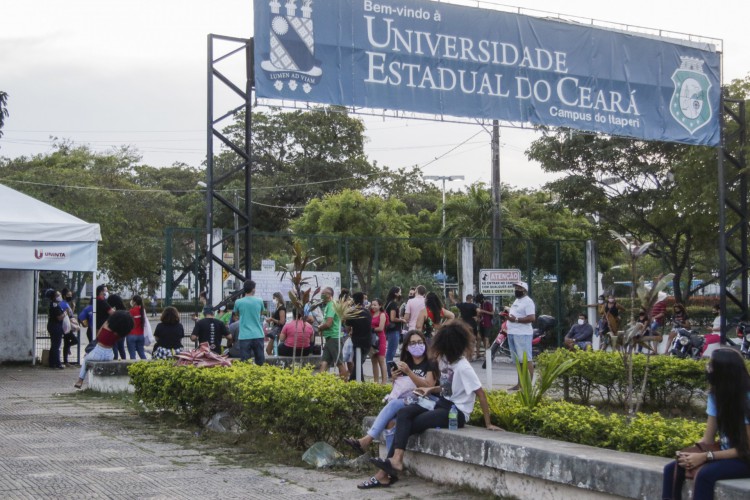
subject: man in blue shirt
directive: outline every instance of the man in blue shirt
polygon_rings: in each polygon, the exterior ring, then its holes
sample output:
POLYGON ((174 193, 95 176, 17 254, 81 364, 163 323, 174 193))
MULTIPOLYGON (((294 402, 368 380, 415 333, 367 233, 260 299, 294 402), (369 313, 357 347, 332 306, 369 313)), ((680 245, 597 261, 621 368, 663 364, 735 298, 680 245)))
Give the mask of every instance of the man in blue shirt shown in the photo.
POLYGON ((252 356, 257 365, 261 365, 265 362, 264 341, 264 332, 262 326, 261 315, 265 309, 264 303, 261 298, 255 296, 256 283, 251 280, 246 280, 243 285, 243 289, 244 293, 243 298, 239 299, 235 302, 234 310, 239 314, 239 336, 238 336, 240 356, 240 361, 246 361, 252 356))

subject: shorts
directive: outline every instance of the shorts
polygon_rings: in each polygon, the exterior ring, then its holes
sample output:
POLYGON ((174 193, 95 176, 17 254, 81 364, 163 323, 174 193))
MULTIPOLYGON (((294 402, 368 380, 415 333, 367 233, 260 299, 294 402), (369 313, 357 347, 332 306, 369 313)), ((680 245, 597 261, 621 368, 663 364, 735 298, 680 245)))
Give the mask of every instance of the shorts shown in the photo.
POLYGON ((523 354, 526 353, 527 361, 532 362, 532 335, 524 335, 508 334, 508 340, 509 348, 513 361, 518 360, 519 364, 523 362, 523 354))
POLYGON ((489 339, 491 335, 491 333, 492 327, 490 326, 484 327, 486 326, 480 326, 479 329, 479 334, 480 338, 485 339, 489 339))
POLYGON ((345 339, 341 338, 327 338, 325 341, 322 352, 322 357, 321 361, 325 362, 330 366, 337 365, 343 363, 343 359, 342 355, 343 345, 345 343, 345 339))

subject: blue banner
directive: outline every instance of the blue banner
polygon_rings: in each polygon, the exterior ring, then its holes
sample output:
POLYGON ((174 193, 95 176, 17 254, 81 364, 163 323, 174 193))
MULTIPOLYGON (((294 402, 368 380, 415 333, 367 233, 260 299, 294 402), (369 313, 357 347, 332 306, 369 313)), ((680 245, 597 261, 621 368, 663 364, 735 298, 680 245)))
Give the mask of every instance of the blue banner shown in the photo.
POLYGON ((255 88, 257 97, 508 121, 563 127, 643 139, 716 146, 720 141, 720 55, 709 46, 501 12, 427 1, 403 0, 255 0, 255 88))

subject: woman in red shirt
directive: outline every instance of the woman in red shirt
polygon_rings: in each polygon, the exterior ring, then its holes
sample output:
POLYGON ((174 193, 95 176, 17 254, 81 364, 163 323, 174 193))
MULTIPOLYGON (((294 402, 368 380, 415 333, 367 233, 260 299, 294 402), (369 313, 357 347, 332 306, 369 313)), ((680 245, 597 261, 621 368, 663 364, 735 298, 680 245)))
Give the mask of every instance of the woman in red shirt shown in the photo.
POLYGON ((134 324, 133 319, 128 311, 120 310, 114 312, 110 315, 97 334, 96 341, 96 345, 93 350, 86 355, 81 364, 81 368, 78 381, 74 384, 74 388, 81 389, 86 372, 87 366, 87 361, 111 361, 114 357, 114 353, 113 348, 119 339, 126 337, 133 328, 134 324))
POLYGON ((147 359, 144 348, 145 344, 144 331, 144 321, 147 321, 142 298, 138 295, 134 295, 130 304, 131 306, 130 313, 134 321, 134 326, 127 336, 127 347, 130 359, 136 359, 136 351, 140 359, 147 359))

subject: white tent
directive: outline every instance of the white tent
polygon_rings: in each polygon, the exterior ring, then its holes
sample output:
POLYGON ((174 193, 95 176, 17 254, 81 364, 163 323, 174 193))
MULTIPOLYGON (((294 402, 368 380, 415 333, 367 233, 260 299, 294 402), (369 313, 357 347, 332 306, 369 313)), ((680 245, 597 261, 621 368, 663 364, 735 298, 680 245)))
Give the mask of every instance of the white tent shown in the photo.
POLYGON ((0 184, 0 285, 0 346, 0 361, 32 361, 34 357, 37 284, 36 273, 42 270, 81 271, 95 272, 97 268, 97 245, 101 238, 99 225, 88 223, 31 197, 0 184))

